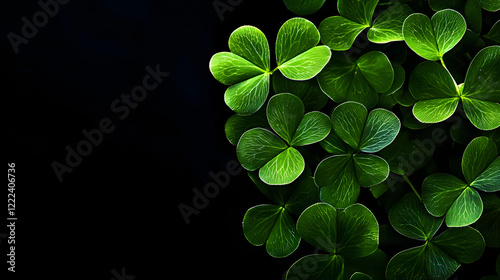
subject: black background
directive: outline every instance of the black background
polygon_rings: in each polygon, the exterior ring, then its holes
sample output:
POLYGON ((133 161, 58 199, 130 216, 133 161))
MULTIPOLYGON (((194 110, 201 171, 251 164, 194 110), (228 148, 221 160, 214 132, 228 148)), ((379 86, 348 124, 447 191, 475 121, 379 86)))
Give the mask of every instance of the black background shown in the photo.
MULTIPOLYGON (((314 250, 303 242, 298 251, 286 259, 275 259, 266 254, 265 247, 254 247, 245 240, 240 223, 248 207, 268 202, 251 183, 245 172, 229 177, 229 184, 186 224, 178 208, 179 204, 193 205, 193 187, 201 191, 204 185, 215 180, 208 175, 225 171, 227 163, 236 159, 235 148, 225 138, 224 123, 232 113, 222 100, 226 86, 217 82, 210 74, 208 63, 214 53, 228 50, 227 41, 232 31, 242 25, 254 25, 266 33, 272 51, 275 37, 281 24, 295 15, 288 11, 282 1, 243 0, 239 1, 175 1, 107 0, 85 1, 73 0, 61 6, 59 12, 25 44, 21 44, 17 55, 7 37, 9 31, 20 35, 24 16, 30 19, 40 8, 35 1, 2 1, 0 5, 1 31, 2 102, 3 126, 5 133, 2 150, 4 162, 16 162, 16 275, 18 279, 113 279, 115 271, 121 274, 122 268, 137 279, 281 279, 289 266, 297 259, 314 250), (51 165, 55 161, 65 164, 66 146, 74 148, 85 138, 81 131, 96 129, 103 118, 110 118, 116 127, 112 133, 105 134, 101 143, 59 182, 51 165), (156 89, 147 93, 147 98, 122 121, 111 108, 112 102, 142 83, 148 65, 153 68, 159 64, 161 71, 171 73, 156 89), (216 12, 215 2, 234 4, 230 10, 216 12)), ((318 26, 322 20, 336 11, 334 1, 327 1, 321 11, 309 18, 318 26)), ((1 269, 6 272, 7 239, 0 239, 1 269)), ((481 259, 491 267, 494 259, 481 259)), ((17 279, 10 272, 5 279, 17 279)), ((1 207, 6 207, 7 194, 1 207)), ((2 225, 0 234, 8 230, 2 225)))

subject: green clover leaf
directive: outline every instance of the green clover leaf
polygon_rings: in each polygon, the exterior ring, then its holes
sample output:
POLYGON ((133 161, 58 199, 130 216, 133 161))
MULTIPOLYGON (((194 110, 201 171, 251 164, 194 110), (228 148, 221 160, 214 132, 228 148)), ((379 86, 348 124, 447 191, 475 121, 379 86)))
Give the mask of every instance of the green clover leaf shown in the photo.
POLYGON ((317 77, 319 84, 324 93, 337 103, 341 103, 347 101, 355 101, 360 103, 369 108, 373 108, 377 103, 379 98, 377 93, 382 93, 391 92, 394 83, 395 88, 402 85, 401 78, 404 83, 404 77, 400 77, 402 73, 398 73, 398 79, 395 79, 395 71, 390 61, 384 53, 377 51, 372 51, 363 55, 358 59, 353 59, 342 53, 335 53, 332 59, 317 77))
POLYGON ((446 214, 446 223, 448 227, 460 227, 469 225, 477 221, 480 217, 483 211, 483 203, 480 196, 476 190, 488 192, 492 192, 500 190, 500 157, 497 157, 498 153, 495 143, 485 136, 473 139, 464 152, 462 159, 462 171, 467 182, 465 182, 449 174, 434 174, 427 177, 422 184, 422 196, 425 207, 433 216, 440 217, 446 214))
POLYGON ((401 28, 406 17, 412 13, 411 9, 408 5, 398 3, 390 6, 383 12, 372 22, 372 17, 379 0, 360 1, 362 0, 339 0, 337 6, 340 16, 334 16, 327 18, 321 22, 319 29, 321 34, 322 41, 333 50, 338 51, 348 50, 352 45, 357 36, 365 29, 369 27, 368 38, 371 42, 378 43, 386 43, 394 41, 402 41, 403 37, 401 28))
POLYGON ((299 245, 301 239, 296 230, 295 223, 289 214, 291 213, 299 215, 302 211, 310 205, 318 201, 319 195, 318 189, 314 182, 313 178, 309 176, 303 176, 301 180, 286 186, 270 186, 262 183, 256 173, 249 173, 250 177, 261 191, 277 205, 264 204, 255 206, 247 211, 243 219, 243 229, 246 239, 253 245, 260 246, 266 243, 266 249, 269 255, 278 258, 283 258, 293 253, 299 245))
POLYGON ((405 19, 403 26, 403 32, 404 40, 411 49, 420 56, 428 60, 442 60, 444 54, 453 48, 462 38, 467 28, 465 20, 461 14, 451 9, 446 9, 435 13, 430 20, 425 14, 416 13, 409 16, 405 19))
POLYGON ((413 114, 420 122, 427 123, 435 123, 443 121, 450 117, 455 111, 460 101, 462 101, 464 110, 468 118, 474 126, 482 130, 490 130, 500 127, 500 77, 500 46, 491 46, 483 49, 475 56, 468 69, 463 86, 458 86, 449 72, 442 66, 435 62, 424 62, 418 65, 411 74, 409 81, 409 89, 414 98, 419 101, 413 106, 413 114))
POLYGON ((325 114, 316 111, 310 112, 304 115, 304 106, 301 100, 292 94, 284 93, 273 96, 269 101, 267 108, 267 118, 270 126, 276 134, 263 128, 255 128, 248 131, 243 134, 240 139, 237 146, 237 155, 240 162, 245 169, 252 171, 259 169, 259 177, 266 183, 272 185, 282 185, 291 183, 301 175, 305 167, 305 161, 301 154, 293 147, 308 145, 321 141, 329 134, 331 127, 329 118, 325 114))
POLYGON ((389 261, 386 270, 386 276, 388 280, 397 279, 445 279, 452 275, 458 268, 461 263, 472 263, 482 256, 485 246, 484 239, 478 231, 470 227, 452 228, 445 231, 440 235, 434 238, 434 235, 442 224, 443 218, 437 218, 432 216, 427 212, 422 203, 415 194, 412 193, 407 195, 392 207, 389 214, 390 222, 394 229, 406 237, 427 242, 423 245, 408 249, 398 253, 389 261))
POLYGON ((293 18, 284 23, 278 33, 276 44, 277 69, 271 71, 269 45, 266 37, 258 28, 251 26, 243 26, 235 30, 230 36, 228 44, 231 52, 221 52, 214 55, 211 59, 209 65, 210 70, 215 79, 224 84, 229 86, 225 93, 224 98, 227 106, 240 115, 250 115, 256 112, 265 104, 270 88, 270 77, 275 70, 279 69, 283 75, 292 80, 309 80, 318 74, 330 59, 331 53, 327 46, 315 46, 319 43, 320 37, 319 32, 311 21, 301 18, 293 18))
POLYGON ((357 199, 360 192, 360 186, 368 187, 379 184, 389 176, 389 165, 384 159, 378 156, 364 153, 376 153, 391 143, 396 137, 400 129, 400 121, 393 113, 384 109, 376 109, 369 112, 362 104, 354 102, 345 102, 334 109, 331 116, 333 129, 323 145, 328 150, 338 154, 326 158, 318 164, 314 177, 317 185, 321 188, 320 193, 321 200, 339 208, 344 208, 354 203, 357 199))
MULTIPOLYGON (((291 266, 286 275, 286 279, 294 279, 300 275, 309 277, 306 279, 348 279, 357 271, 371 276, 375 274, 373 264, 385 264, 386 259, 385 254, 378 250, 379 230, 378 223, 372 212, 362 204, 354 204, 341 211, 326 203, 317 203, 307 208, 300 216, 297 222, 297 232, 305 241, 328 254, 317 254, 306 256, 300 259, 291 266), (312 263, 315 269, 307 269, 312 263)), ((358 279, 359 275, 352 279, 358 279)))

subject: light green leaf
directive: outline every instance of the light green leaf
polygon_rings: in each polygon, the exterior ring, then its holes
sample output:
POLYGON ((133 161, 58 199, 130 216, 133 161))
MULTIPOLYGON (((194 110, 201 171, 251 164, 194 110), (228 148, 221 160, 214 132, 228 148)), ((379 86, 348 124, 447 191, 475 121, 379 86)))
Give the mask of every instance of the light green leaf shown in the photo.
POLYGON ((479 231, 470 227, 462 227, 460 228, 450 228, 432 240, 431 243, 437 246, 449 256, 459 262, 464 264, 473 263, 481 257, 485 248, 485 243, 483 238, 479 231))
POLYGON ((486 170, 490 164, 494 161, 498 154, 497 148, 494 142, 485 136, 481 136, 474 139, 468 144, 464 152, 462 159, 462 171, 467 183, 470 184, 482 173, 486 170))
POLYGON ((242 26, 234 31, 230 36, 228 44, 231 52, 242 57, 255 65, 264 71, 268 72, 270 69, 270 53, 268 41, 264 33, 255 27, 251 26, 242 26))
POLYGON ((233 53, 227 52, 220 52, 213 55, 209 63, 209 67, 211 72, 215 79, 222 83, 226 85, 232 85, 244 81, 248 79, 256 76, 265 73, 265 71, 249 61, 240 56, 233 53))
POLYGON ((331 118, 332 124, 333 129, 337 135, 353 148, 358 150, 359 146, 359 143, 362 138, 363 130, 368 116, 368 112, 365 106, 359 103, 349 101, 339 105, 333 110, 331 118))
POLYGON ((280 71, 278 71, 273 73, 272 78, 272 83, 274 92, 279 93, 290 93, 295 95, 300 98, 304 105, 306 112, 322 109, 326 104, 329 98, 322 92, 316 79, 312 79, 305 81, 297 81, 291 80, 283 76, 280 71))
POLYGON ((241 115, 249 115, 258 111, 264 104, 269 92, 269 83, 270 79, 269 74, 262 74, 231 86, 227 89, 224 96, 225 102, 232 110, 241 115))
POLYGON ((497 195, 488 193, 481 196, 484 204, 484 209, 483 213, 478 221, 473 225, 476 229, 480 231, 485 240, 487 246, 489 247, 500 248, 500 199, 497 195))
POLYGON ((302 146, 312 144, 318 142, 322 140, 330 133, 331 127, 331 122, 329 117, 323 113, 315 111, 316 112, 310 112, 305 115, 304 116, 294 134, 290 144, 293 146, 302 146))
POLYGON ((287 272, 285 280, 291 280, 300 279, 304 277, 309 280, 338 279, 342 279, 344 275, 344 261, 342 257, 337 255, 326 255, 317 254, 305 256, 300 259, 291 266, 287 272))
POLYGON ((500 105, 499 103, 464 97, 462 98, 464 110, 468 118, 475 127, 482 130, 492 130, 500 127, 500 105))
POLYGON ((287 145, 277 136, 268 130, 261 128, 255 128, 246 132, 241 136, 236 149, 238 160, 244 169, 251 171, 257 170, 283 151, 287 149, 287 145))
POLYGON ((445 221, 448 227, 461 227, 469 225, 477 221, 481 215, 483 210, 483 204, 481 199, 479 195, 475 189, 467 187, 462 192, 456 199, 447 212, 445 221))
POLYGON ((416 53, 420 56, 428 60, 437 60, 442 59, 443 55, 455 46, 461 39, 465 33, 466 29, 466 24, 465 20, 461 14, 453 10, 445 9, 435 13, 430 20, 425 14, 413 14, 406 18, 403 25, 403 36, 408 46, 416 53))
POLYGON ((312 14, 319 10, 323 5, 325 1, 326 0, 310 0, 306 1, 298 0, 284 0, 284 2, 287 8, 295 14, 303 16, 312 14))
POLYGON ((304 115, 304 106, 300 99, 294 95, 287 93, 281 93, 283 94, 278 94, 271 97, 268 103, 267 110, 267 115, 268 121, 273 130, 288 143, 290 143, 304 115))
POLYGON ((410 76, 409 81, 409 89, 413 97, 418 100, 425 100, 441 98, 450 98, 459 96, 457 89, 456 84, 448 70, 438 63, 427 61, 421 63, 415 67, 410 76))
MULTIPOLYGON (((334 53, 331 60, 317 77, 320 86, 323 92, 335 102, 340 103, 347 101, 355 101, 364 105, 368 108, 373 108, 377 103, 378 99, 378 95, 368 82, 357 66, 356 61, 345 53, 334 53)), ((371 66, 378 67, 373 65, 366 65, 367 68, 371 66)))
POLYGON ((355 173, 357 180, 361 186, 365 186, 367 187, 376 185, 386 180, 389 175, 389 171, 390 171, 388 163, 384 159, 380 157, 375 155, 363 154, 354 154, 353 157, 354 167, 355 173))
POLYGON ((378 0, 338 0, 337 4, 337 8, 340 15, 346 18, 361 24, 368 26, 370 26, 372 21, 372 17, 375 9, 378 3, 378 0))
POLYGON ((279 206, 271 205, 259 205, 249 209, 246 213, 243 220, 243 229, 246 239, 253 245, 260 246, 266 243, 267 252, 272 256, 278 258, 286 257, 296 250, 300 242, 300 238, 296 231, 294 222, 290 216, 284 209, 279 206))
POLYGON ((424 205, 429 213, 436 217, 440 217, 446 214, 446 213, 455 201, 462 193, 467 188, 467 184, 452 175, 444 174, 434 174, 426 177, 422 184, 422 197, 424 205))
POLYGON ((284 23, 279 30, 276 41, 276 49, 277 65, 280 66, 291 59, 308 50, 316 46, 320 40, 320 35, 314 24, 308 20, 303 18, 292 18, 284 23))
POLYGON ((259 171, 259 176, 264 183, 271 185, 283 185, 292 183, 296 179, 301 175, 304 170, 305 166, 305 161, 301 154, 293 147, 289 147, 276 156, 263 166, 259 171))
POLYGON ((400 41, 404 39, 402 32, 402 28, 404 20, 413 12, 409 5, 396 3, 385 10, 377 17, 371 26, 367 34, 368 38, 371 42, 378 43, 386 43, 394 41, 400 41))
POLYGON ((486 10, 491 12, 495 12, 499 10, 500 10, 500 2, 499 2, 496 0, 479 0, 480 3, 482 8, 486 10))
POLYGON ((335 155, 325 159, 318 164, 314 176, 316 184, 320 187, 320 199, 338 208, 344 208, 354 203, 358 198, 360 191, 360 186, 355 177, 355 173, 351 155, 335 155))
POLYGON ((369 153, 374 153, 380 151, 391 143, 395 139, 399 132, 401 125, 399 120, 395 114, 385 109, 375 109, 369 113, 364 126, 361 139, 359 145, 361 151, 369 153))
POLYGON ((333 16, 327 18, 320 23, 319 29, 321 36, 321 41, 330 48, 335 51, 341 51, 348 50, 352 45, 357 36, 366 28, 370 26, 368 25, 360 24, 351 20, 345 18, 341 16, 333 16))
POLYGON ((330 59, 331 55, 330 49, 326 46, 316 46, 290 59, 282 64, 278 66, 278 68, 284 76, 290 79, 300 81, 308 80, 314 77, 323 69, 330 59))
POLYGON ((365 78, 371 86, 376 92, 385 92, 389 90, 394 80, 394 71, 390 61, 384 53, 377 51, 372 51, 367 53, 360 57, 357 61, 357 65, 359 69, 365 78))
POLYGON ((418 240, 429 240, 432 238, 443 222, 443 218, 437 218, 430 215, 426 210, 422 203, 415 194, 411 193, 405 196, 397 203, 392 207, 389 213, 389 221, 395 230, 406 237, 418 240))
POLYGON ((479 51, 472 61, 467 72, 464 84, 462 96, 481 100, 485 101, 500 102, 500 46, 490 46, 479 51))
POLYGON ((452 98, 439 98, 419 101, 414 105, 413 109, 413 113, 416 119, 423 123, 436 123, 441 122, 451 117, 456 110, 460 99, 457 96, 452 98))

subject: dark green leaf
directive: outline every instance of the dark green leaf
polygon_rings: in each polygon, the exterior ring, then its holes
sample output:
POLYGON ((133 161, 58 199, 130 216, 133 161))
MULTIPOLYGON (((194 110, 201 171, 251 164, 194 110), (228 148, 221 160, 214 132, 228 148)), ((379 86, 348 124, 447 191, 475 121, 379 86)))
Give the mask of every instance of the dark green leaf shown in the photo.
POLYGON ((498 20, 492 27, 489 32, 485 35, 483 36, 485 37, 496 42, 496 43, 500 43, 500 20, 498 20))
POLYGON ((236 146, 240 138, 243 133, 253 128, 259 127, 269 129, 271 129, 267 121, 265 109, 261 108, 259 111, 252 115, 248 116, 243 116, 235 114, 229 118, 226 122, 225 126, 225 130, 226 136, 230 143, 236 146))
POLYGON ((262 128, 254 128, 244 133, 239 140, 237 147, 237 153, 238 159, 244 169, 251 171, 257 170, 283 151, 288 147, 278 136, 267 130, 262 128))
POLYGON ((389 173, 389 166, 387 162, 382 158, 378 156, 374 155, 364 154, 354 154, 352 158, 353 158, 354 167, 356 178, 358 182, 361 186, 373 186, 378 184, 384 181, 388 177, 389 173))
POLYGON ((500 10, 500 2, 499 2, 496 0, 479 0, 480 3, 482 8, 486 10, 491 12, 495 12, 499 10, 500 10))
POLYGON ((485 246, 484 240, 481 234, 477 230, 470 227, 462 227, 460 228, 451 228, 447 230, 440 235, 434 238, 431 243, 436 245, 448 255, 458 262, 466 264, 474 262, 482 256, 485 246))
POLYGON ((480 231, 484 238, 487 246, 496 248, 500 247, 500 198, 494 194, 483 194, 482 198, 484 205, 484 211, 481 217, 473 226, 480 231))
POLYGON ((337 135, 353 148, 358 150, 360 142, 362 138, 364 126, 368 116, 368 112, 365 106, 359 103, 355 102, 345 102, 338 106, 333 110, 331 118, 333 127, 333 129, 337 135))
POLYGON ((271 97, 268 103, 267 110, 267 115, 268 121, 273 130, 288 143, 290 143, 304 115, 304 107, 300 99, 294 95, 287 93, 281 93, 271 97))
POLYGON ((428 240, 432 238, 443 222, 443 218, 437 218, 430 215, 426 210, 422 203, 415 194, 411 193, 403 197, 397 204, 393 206, 389 214, 389 221, 396 231, 407 237, 418 240, 428 240))
POLYGON ((296 262, 291 266, 287 272, 286 276, 286 280, 292 280, 301 279, 305 277, 309 280, 338 279, 342 279, 344 275, 344 261, 342 257, 337 255, 326 255, 316 254, 314 255, 310 255, 303 257, 296 262))
POLYGON ((312 144, 318 142, 322 140, 330 133, 331 127, 331 122, 329 117, 323 113, 315 111, 316 112, 310 112, 303 116, 301 121, 294 134, 290 144, 294 146, 302 146, 312 144))
POLYGON ((371 111, 366 119, 363 130, 361 139, 359 145, 361 151, 369 153, 374 153, 379 151, 391 143, 396 137, 399 132, 401 125, 399 120, 395 114, 385 109, 376 109, 371 111))
POLYGON ((398 280, 405 279, 420 280, 424 280, 428 279, 426 265, 427 267, 426 258, 426 247, 424 246, 417 247, 405 250, 395 255, 389 262, 386 269, 386 274, 387 280, 398 280))
POLYGON ((462 170, 464 175, 466 179, 466 182, 470 184, 494 161, 498 154, 497 148, 494 142, 488 138, 483 136, 474 139, 469 143, 464 152, 462 159, 462 170))
POLYGON ((272 82, 273 88, 276 93, 290 93, 295 95, 300 98, 303 103, 305 107, 305 111, 307 112, 320 109, 324 107, 328 101, 328 97, 322 92, 316 79, 312 79, 305 81, 297 81, 291 80, 283 76, 280 71, 276 71, 272 76, 272 82))
POLYGON ((284 2, 287 8, 295 14, 303 16, 312 14, 319 10, 323 5, 325 1, 326 0, 311 0, 307 1, 297 0, 284 0, 284 2))

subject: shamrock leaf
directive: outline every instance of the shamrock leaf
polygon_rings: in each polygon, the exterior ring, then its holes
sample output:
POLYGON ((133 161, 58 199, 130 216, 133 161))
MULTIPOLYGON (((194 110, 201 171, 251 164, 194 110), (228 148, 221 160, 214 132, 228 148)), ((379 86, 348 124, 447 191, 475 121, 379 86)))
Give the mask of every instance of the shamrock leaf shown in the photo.
POLYGON ((224 98, 226 103, 231 109, 239 114, 248 115, 257 111, 264 103, 267 97, 269 91, 270 61, 270 53, 267 39, 263 33, 257 28, 250 26, 242 26, 234 31, 229 38, 229 47, 231 52, 221 52, 214 55, 210 61, 210 69, 214 77, 220 82, 230 86, 226 91, 224 98))
POLYGON ((255 173, 250 173, 250 177, 261 190, 278 205, 272 205, 266 204, 254 206, 247 211, 243 219, 243 229, 246 239, 253 245, 260 246, 266 243, 266 249, 269 255, 278 258, 286 257, 296 250, 300 242, 300 237, 297 233, 295 223, 289 213, 299 214, 308 206, 318 201, 318 190, 314 183, 313 177, 308 176, 304 176, 302 180, 287 186, 270 186, 263 184, 255 173))
POLYGON ((373 108, 377 104, 378 98, 378 93, 383 93, 389 91, 394 82, 401 84, 400 77, 396 82, 394 68, 386 55, 378 51, 373 51, 365 54, 356 60, 349 57, 342 53, 336 53, 333 58, 326 66, 317 78, 320 86, 324 93, 337 103, 341 103, 347 101, 355 101, 360 103, 369 108, 373 108))
POLYGON ((295 14, 303 16, 312 14, 319 10, 323 5, 325 1, 326 0, 310 0, 306 1, 300 0, 284 0, 284 2, 287 8, 295 14))
POLYGON ((395 255, 389 262, 386 269, 387 280, 396 279, 445 279, 452 275, 458 268, 461 263, 470 263, 475 261, 481 257, 485 247, 484 239, 478 231, 470 227, 452 228, 445 231, 437 237, 433 237, 442 223, 443 219, 432 217, 425 209, 421 202, 414 193, 405 196, 396 204, 392 208, 389 214, 390 223, 396 231, 409 238, 426 241, 424 245, 405 250, 395 255))
POLYGON ((354 204, 341 211, 326 203, 317 203, 307 208, 300 216, 297 222, 297 232, 308 243, 328 253, 305 256, 293 264, 287 272, 286 279, 293 279, 300 275, 305 276, 309 279, 347 279, 356 272, 367 273, 356 267, 366 262, 362 258, 370 258, 374 261, 384 258, 377 251, 379 236, 379 229, 377 220, 371 211, 361 204, 354 204), (304 269, 312 264, 315 269, 304 269))
POLYGON ((500 2, 499 2, 495 0, 479 0, 481 7, 486 10, 491 12, 495 12, 500 10, 500 2))
POLYGON ((322 145, 338 153, 325 159, 318 164, 314 177, 317 185, 321 188, 320 193, 321 200, 339 208, 344 208, 355 202, 360 192, 360 186, 373 186, 382 182, 389 176, 389 166, 383 158, 375 155, 359 153, 376 153, 392 142, 398 134, 400 127, 399 119, 391 112, 384 109, 375 109, 370 112, 361 104, 354 102, 345 102, 335 108, 332 114, 332 124, 333 130, 326 139, 327 143, 322 145), (340 138, 345 144, 340 143, 340 138))
POLYGON ((405 19, 403 26, 403 32, 404 40, 411 49, 420 56, 428 60, 442 60, 443 55, 454 47, 461 39, 465 33, 466 29, 466 24, 465 20, 461 14, 451 9, 447 9, 436 12, 430 20, 425 14, 416 13, 409 16, 405 19))
POLYGON ((480 231, 483 236, 488 247, 500 247, 500 198, 494 194, 486 193, 481 195, 484 206, 484 211, 480 218, 473 226, 475 228, 480 231))
POLYGON ((463 86, 457 86, 454 80, 446 68, 435 62, 424 62, 418 65, 411 74, 409 81, 409 89, 414 98, 418 100, 413 109, 414 116, 420 121, 424 123, 435 123, 443 121, 450 117, 455 111, 460 101, 462 101, 464 110, 468 118, 474 126, 482 130, 491 130, 500 126, 500 84, 500 71, 498 66, 500 63, 500 46, 493 46, 485 48, 478 53, 469 66, 463 86))
POLYGON ((227 105, 239 115, 249 115, 255 113, 265 104, 270 88, 270 77, 275 70, 279 69, 287 78, 295 80, 309 80, 318 74, 330 59, 331 53, 327 46, 315 46, 319 43, 320 37, 319 32, 311 21, 301 18, 293 18, 283 24, 278 33, 276 44, 276 54, 278 67, 271 71, 270 66, 270 54, 269 45, 266 37, 258 28, 251 26, 243 26, 235 30, 230 36, 228 44, 231 52, 221 52, 214 55, 211 59, 209 65, 210 70, 215 79, 224 84, 229 86, 225 93, 224 98, 227 105))
POLYGON ((404 19, 413 12, 407 5, 401 4, 395 4, 391 6, 383 12, 372 22, 373 14, 379 0, 360 1, 362 0, 339 0, 337 6, 340 16, 334 16, 327 18, 321 23, 319 28, 323 42, 333 50, 339 51, 348 50, 352 45, 357 36, 366 28, 370 28, 368 32, 368 39, 375 43, 384 43, 403 40, 401 29, 404 19))
POLYGON ((267 118, 270 126, 276 134, 263 128, 255 128, 248 131, 243 134, 240 139, 237 146, 237 155, 240 162, 245 169, 252 171, 259 169, 259 177, 266 183, 272 185, 282 185, 291 183, 301 175, 305 166, 305 161, 301 154, 294 147, 312 144, 320 141, 326 137, 330 131, 331 127, 329 118, 325 114, 316 111, 308 113, 304 115, 304 106, 301 100, 292 94, 284 93, 273 96, 269 101, 267 108, 267 118))
POLYGON ((225 131, 226 137, 230 143, 236 146, 242 134, 250 129, 259 127, 263 128, 270 129, 270 127, 267 121, 266 113, 264 108, 261 108, 259 111, 252 115, 244 116, 236 114, 232 116, 226 121, 225 126, 225 131))
POLYGON ((492 192, 500 190, 500 157, 497 157, 498 153, 495 143, 486 137, 482 136, 472 140, 465 150, 462 159, 462 171, 467 182, 465 182, 451 175, 445 174, 433 174, 425 179, 422 186, 422 196, 424 204, 429 213, 436 217, 440 217, 446 214, 446 224, 450 227, 460 227, 472 224, 478 220, 482 213, 483 209, 483 203, 476 189, 487 192, 492 192))
POLYGON ((327 46, 316 46, 320 40, 320 35, 318 30, 312 22, 302 18, 294 18, 285 22, 280 29, 277 36, 276 47, 277 69, 286 77, 293 80, 307 80, 316 76, 330 60, 331 52, 327 46))

